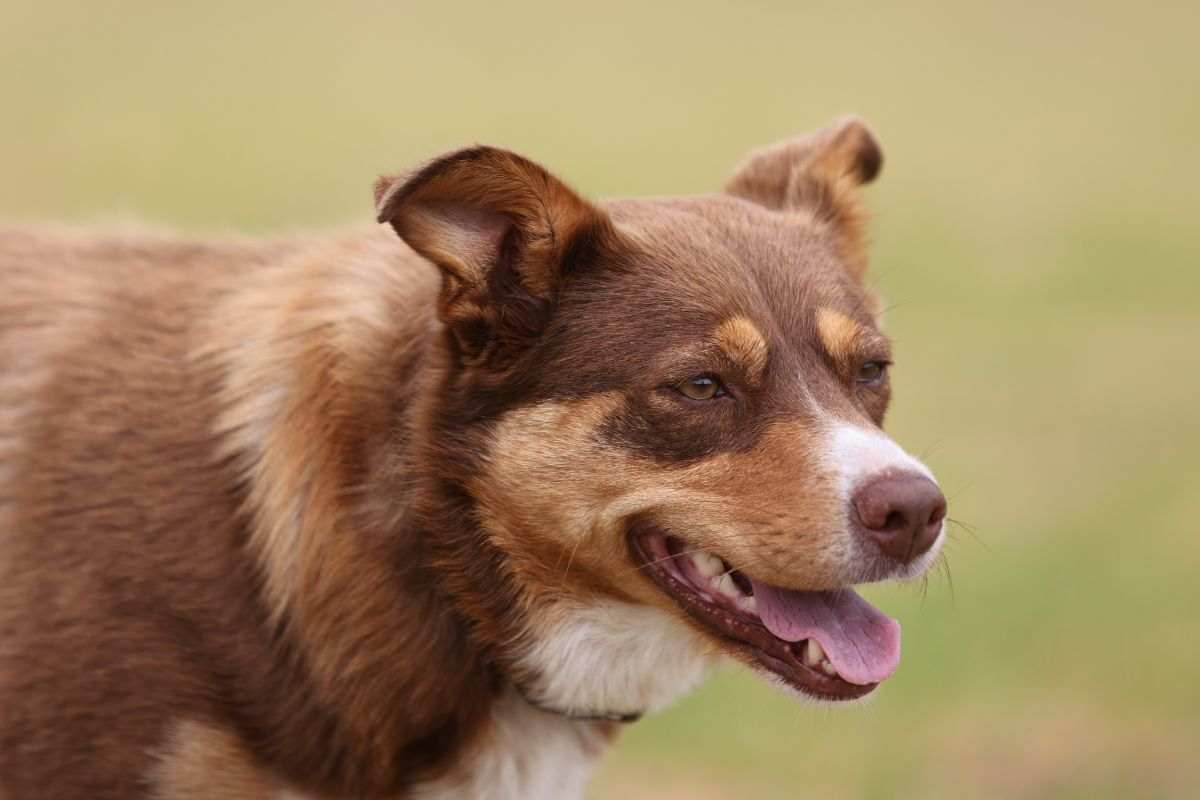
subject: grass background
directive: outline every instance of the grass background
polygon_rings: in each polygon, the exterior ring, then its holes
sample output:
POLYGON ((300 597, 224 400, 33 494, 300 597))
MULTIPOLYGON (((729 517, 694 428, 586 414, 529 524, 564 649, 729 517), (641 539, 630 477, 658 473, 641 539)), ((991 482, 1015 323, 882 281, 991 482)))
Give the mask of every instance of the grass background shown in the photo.
POLYGON ((523 150, 593 195, 690 193, 714 189, 747 149, 857 111, 873 123, 888 156, 884 175, 869 197, 876 215, 874 275, 886 297, 899 357, 891 431, 939 472, 960 528, 949 545, 954 584, 935 576, 924 595, 913 587, 883 587, 867 592, 905 625, 905 660, 897 676, 863 709, 804 708, 734 667, 668 712, 633 727, 602 766, 593 798, 1009 798, 1184 797, 1200 790, 1200 414, 1197 409, 1200 332, 1200 7, 1193 3, 1056 2, 1047 4, 796 2, 408 3, 85 2, 78 0, 0 0, 0 216, 10 219, 143 217, 197 232, 282 231, 369 220, 371 180, 455 145, 481 140, 523 150))

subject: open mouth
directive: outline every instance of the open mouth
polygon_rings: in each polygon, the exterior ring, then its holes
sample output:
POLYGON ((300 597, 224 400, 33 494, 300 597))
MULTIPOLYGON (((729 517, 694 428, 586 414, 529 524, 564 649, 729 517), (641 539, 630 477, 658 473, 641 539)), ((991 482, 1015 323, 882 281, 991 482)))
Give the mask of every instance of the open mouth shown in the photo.
POLYGON ((900 655, 900 625, 847 588, 828 591, 797 591, 760 582, 732 568, 716 555, 692 548, 683 541, 652 528, 631 533, 628 544, 635 560, 683 610, 727 643, 739 648, 789 685, 809 695, 826 700, 850 700, 865 696, 896 670, 900 655))

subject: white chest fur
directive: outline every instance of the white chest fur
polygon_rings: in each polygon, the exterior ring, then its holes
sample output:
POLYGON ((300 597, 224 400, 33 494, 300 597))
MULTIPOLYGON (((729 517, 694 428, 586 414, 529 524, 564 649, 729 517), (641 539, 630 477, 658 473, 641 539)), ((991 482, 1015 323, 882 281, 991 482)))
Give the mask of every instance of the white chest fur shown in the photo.
POLYGON ((582 799, 587 779, 608 742, 601 723, 572 720, 560 715, 535 709, 514 692, 510 691, 496 703, 492 727, 486 739, 467 761, 460 765, 447 777, 418 788, 414 796, 418 800, 576 800, 582 799))

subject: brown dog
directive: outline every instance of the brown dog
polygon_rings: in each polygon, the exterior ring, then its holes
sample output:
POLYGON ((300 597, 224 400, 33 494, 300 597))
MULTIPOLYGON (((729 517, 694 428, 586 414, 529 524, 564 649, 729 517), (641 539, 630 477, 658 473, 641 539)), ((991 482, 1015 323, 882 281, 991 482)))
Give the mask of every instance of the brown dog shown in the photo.
POLYGON ((457 151, 376 189, 381 227, 326 239, 200 243, 140 234, 104 235, 21 229, 0 231, 0 796, 24 798, 579 798, 589 768, 624 721, 660 707, 695 685, 722 653, 803 694, 828 700, 860 697, 889 675, 899 659, 899 627, 846 587, 923 572, 935 557, 946 506, 928 471, 879 432, 889 394, 889 351, 867 286, 858 189, 881 169, 881 150, 860 121, 849 120, 753 154, 718 196, 589 203, 533 162, 487 146, 457 151))

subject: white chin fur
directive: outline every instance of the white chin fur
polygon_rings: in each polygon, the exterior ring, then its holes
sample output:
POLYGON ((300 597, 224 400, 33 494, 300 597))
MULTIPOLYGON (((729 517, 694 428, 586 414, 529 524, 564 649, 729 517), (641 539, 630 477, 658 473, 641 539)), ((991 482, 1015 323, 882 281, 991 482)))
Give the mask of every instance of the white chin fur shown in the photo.
POLYGON ((633 714, 660 709, 697 686, 719 659, 701 635, 661 609, 615 601, 604 601, 574 607, 551 626, 532 632, 533 643, 518 663, 538 679, 524 688, 532 700, 544 706, 572 714, 633 714))

